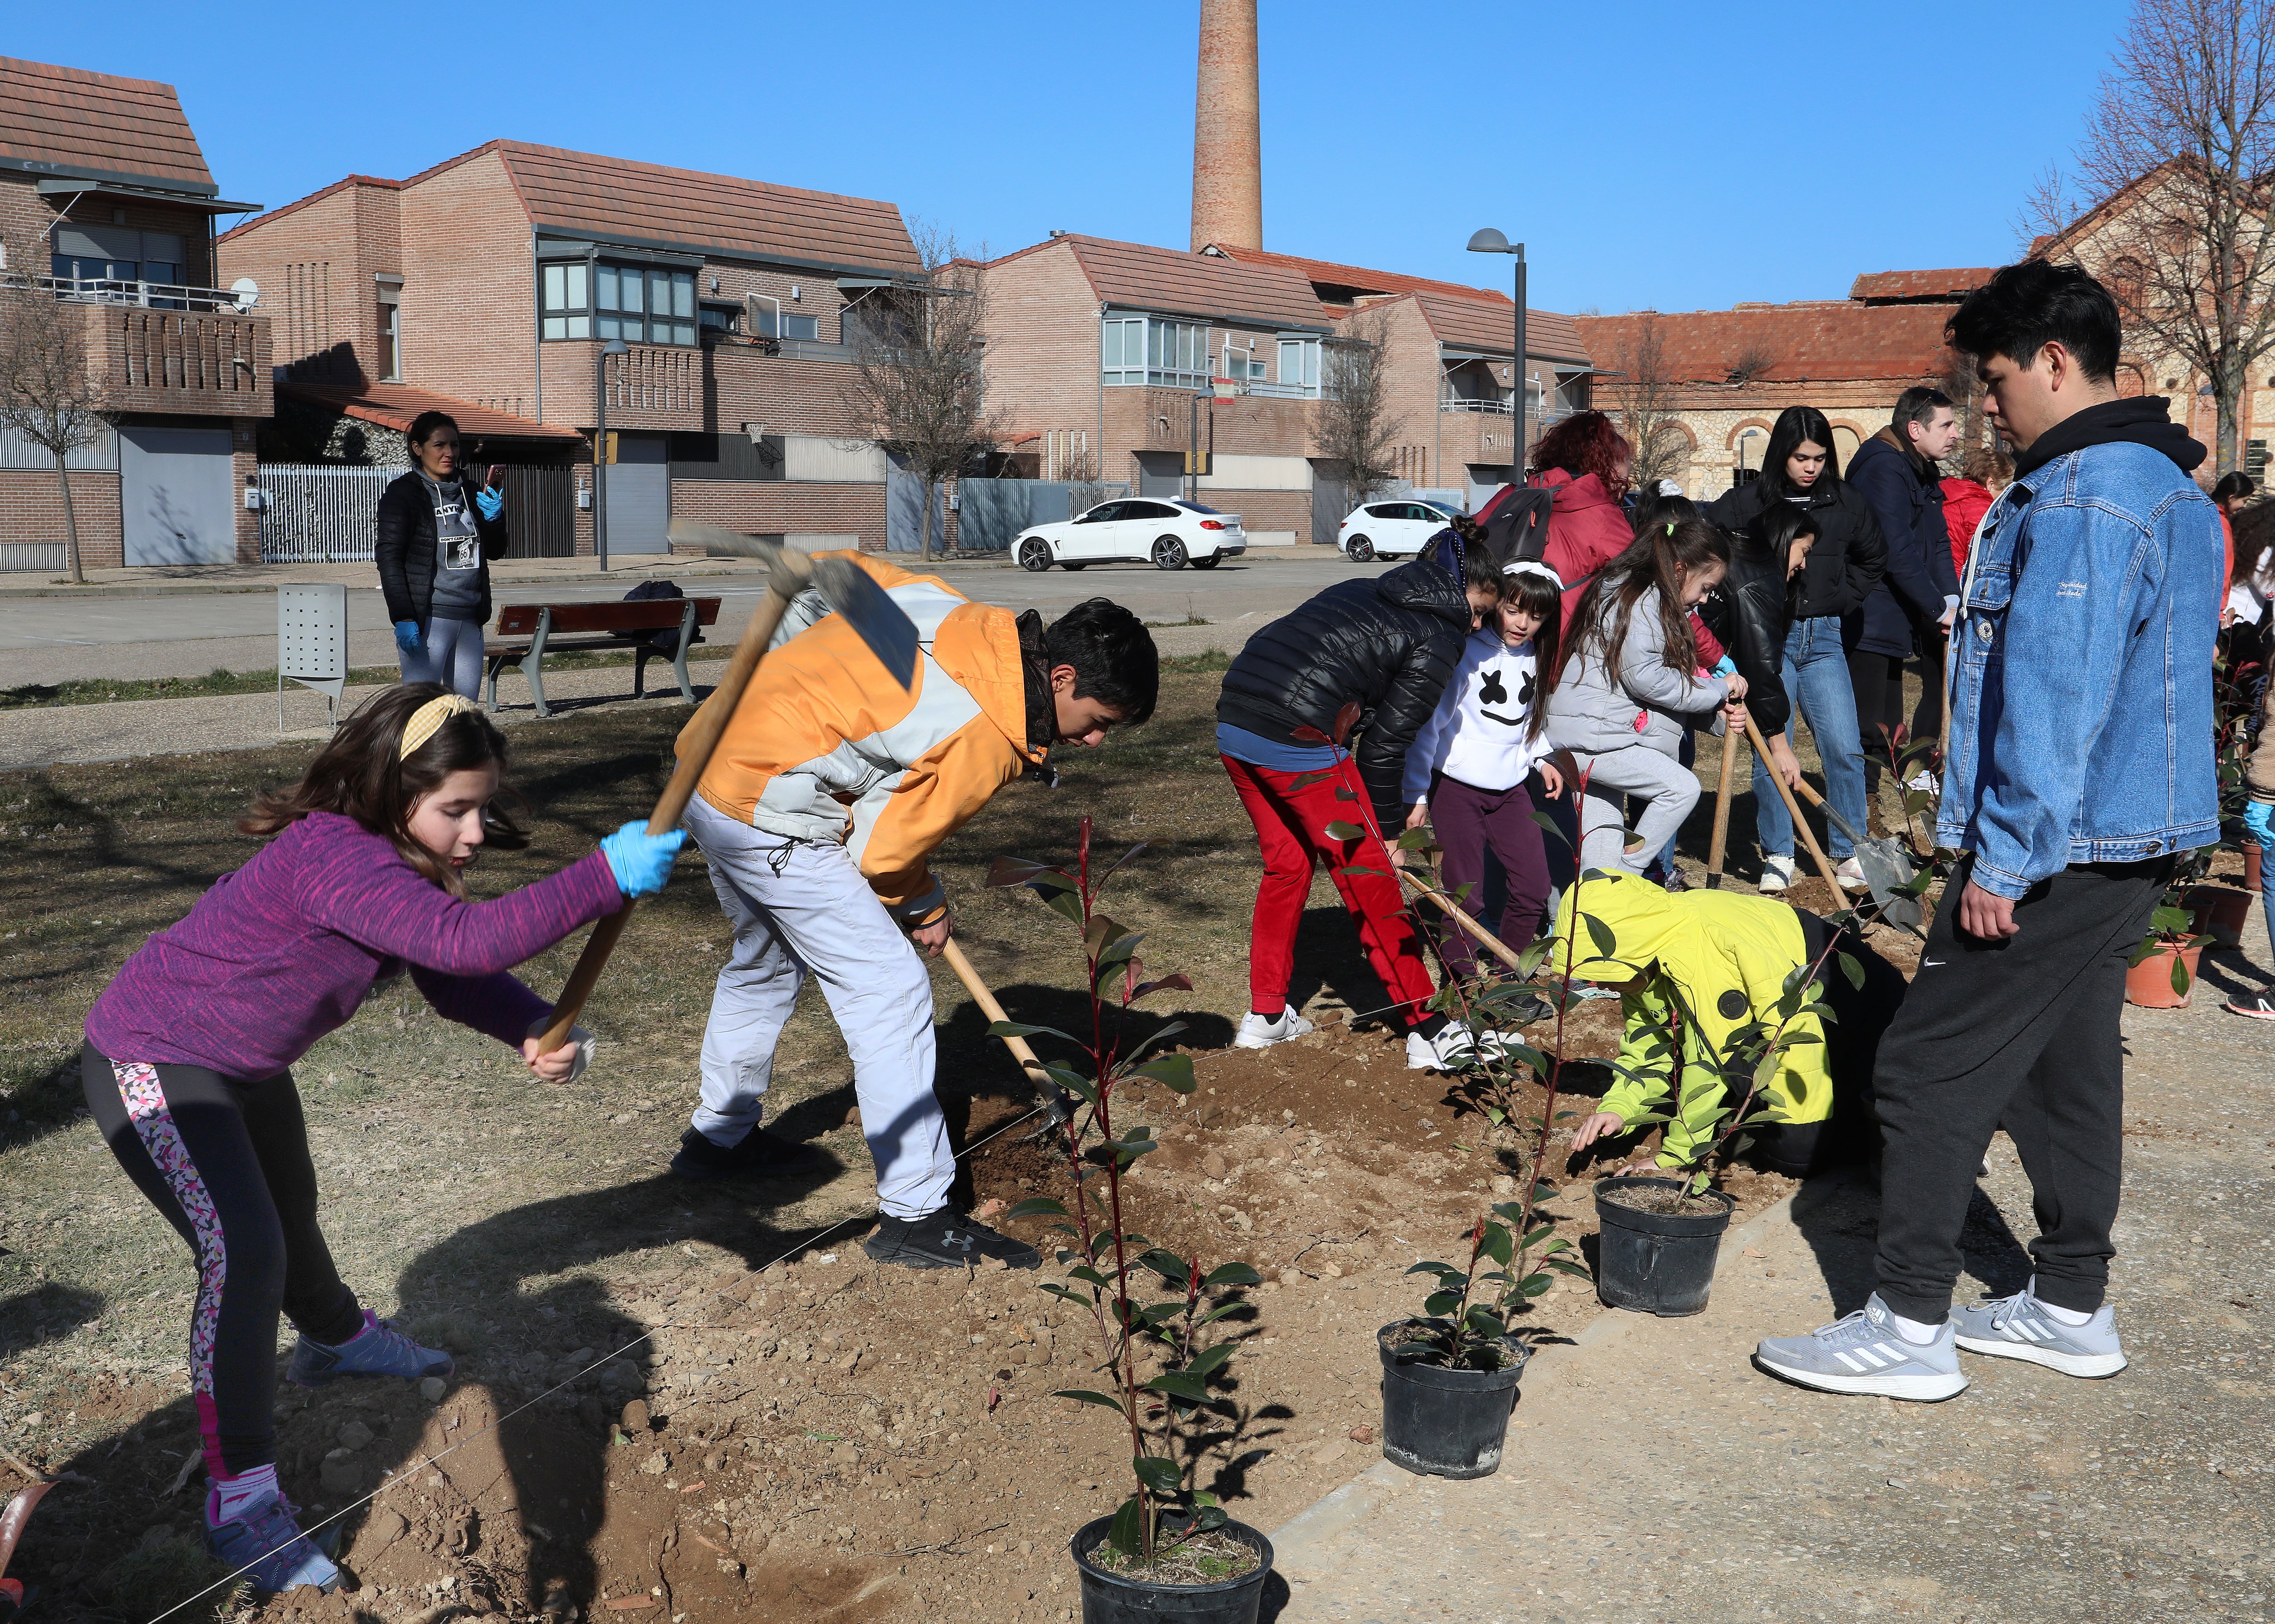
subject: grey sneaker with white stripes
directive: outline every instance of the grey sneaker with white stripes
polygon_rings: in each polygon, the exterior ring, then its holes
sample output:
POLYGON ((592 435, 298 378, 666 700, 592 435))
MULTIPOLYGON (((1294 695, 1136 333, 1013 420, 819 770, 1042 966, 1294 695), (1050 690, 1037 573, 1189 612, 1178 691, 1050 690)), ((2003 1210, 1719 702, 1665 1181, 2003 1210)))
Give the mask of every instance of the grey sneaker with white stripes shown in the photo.
POLYGON ((1931 1344, 1910 1344, 1901 1335, 1886 1306, 1875 1293, 1862 1309, 1804 1337, 1764 1339, 1758 1345, 1754 1363, 1766 1371, 1801 1385, 1840 1394, 1876 1395, 1901 1400, 1935 1401, 1954 1397, 1969 1385, 1958 1365, 1953 1326, 1946 1321, 1931 1344))
POLYGON ((2113 1324, 2113 1309, 2105 1303, 2084 1326, 2066 1326, 2045 1311, 2047 1306, 2035 1296, 2035 1276, 2024 1291, 1979 1304, 1954 1308, 1956 1346, 1972 1352, 2024 1360, 2075 1377, 2092 1379, 2111 1377, 2126 1368, 2128 1362, 2113 1324))

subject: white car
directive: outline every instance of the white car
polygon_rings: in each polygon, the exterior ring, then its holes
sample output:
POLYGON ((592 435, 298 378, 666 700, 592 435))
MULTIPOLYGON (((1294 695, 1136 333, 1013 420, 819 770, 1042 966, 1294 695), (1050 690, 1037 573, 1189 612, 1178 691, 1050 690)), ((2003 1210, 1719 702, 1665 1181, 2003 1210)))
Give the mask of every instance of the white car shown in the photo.
POLYGON ((1014 556, 1023 569, 1040 572, 1056 563, 1071 571, 1096 563, 1149 563, 1162 570, 1214 568, 1223 558, 1239 556, 1246 548, 1241 517, 1183 500, 1127 497, 1100 504, 1070 521, 1032 525, 1019 533, 1013 545, 1014 556))
POLYGON ((1399 497, 1366 503, 1353 510, 1340 526, 1338 546, 1352 562, 1364 563, 1375 558, 1417 555, 1431 538, 1447 527, 1455 510, 1434 502, 1399 497))

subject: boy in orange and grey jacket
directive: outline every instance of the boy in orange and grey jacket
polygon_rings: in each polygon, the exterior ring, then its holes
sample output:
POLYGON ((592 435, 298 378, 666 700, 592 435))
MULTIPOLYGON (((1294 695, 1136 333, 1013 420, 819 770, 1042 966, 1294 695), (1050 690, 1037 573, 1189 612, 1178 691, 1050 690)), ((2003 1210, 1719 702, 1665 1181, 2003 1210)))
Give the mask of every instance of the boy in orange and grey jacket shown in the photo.
POLYGON ((1054 743, 1099 744, 1108 728, 1143 722, 1155 706, 1159 659, 1149 634, 1131 611, 1100 598, 1083 602, 1046 630, 1039 616, 969 601, 941 580, 849 553, 915 622, 921 648, 912 687, 903 691, 843 619, 801 600, 756 673, 700 781, 686 819, 736 937, 718 980, 701 1057, 701 1104, 671 1166, 682 1177, 771 1176, 812 1168, 819 1155, 759 1127, 775 1045, 809 972, 819 979, 852 1057, 861 1120, 875 1165, 881 1220, 865 1248, 873 1258, 916 1268, 959 1267, 989 1255, 1032 1269, 1036 1251, 972 1221, 949 1203, 954 1165, 934 1090, 933 1007, 923 954, 936 956, 951 932, 944 892, 927 867, 930 855, 1007 783, 1045 767, 1054 743))

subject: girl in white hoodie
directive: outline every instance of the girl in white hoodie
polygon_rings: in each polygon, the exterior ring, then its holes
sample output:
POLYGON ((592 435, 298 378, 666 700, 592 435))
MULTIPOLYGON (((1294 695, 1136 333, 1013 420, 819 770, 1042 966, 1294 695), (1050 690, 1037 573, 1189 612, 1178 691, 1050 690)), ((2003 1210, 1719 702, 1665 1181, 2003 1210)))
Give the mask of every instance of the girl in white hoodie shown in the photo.
MULTIPOLYGON (((1479 910, 1489 853, 1505 874, 1505 898, 1497 933, 1519 953, 1535 938, 1551 893, 1549 870, 1526 779, 1536 769, 1551 797, 1562 793, 1562 777, 1546 758, 1550 746, 1544 732, 1546 694, 1560 667, 1558 642, 1563 583, 1547 564, 1529 561, 1511 565, 1503 578, 1501 603, 1465 644, 1440 704, 1408 751, 1403 787, 1410 829, 1431 822, 1441 849, 1441 881, 1469 912, 1479 910)), ((1464 978, 1476 975, 1473 944, 1458 928, 1441 928, 1438 943, 1450 971, 1464 978)))

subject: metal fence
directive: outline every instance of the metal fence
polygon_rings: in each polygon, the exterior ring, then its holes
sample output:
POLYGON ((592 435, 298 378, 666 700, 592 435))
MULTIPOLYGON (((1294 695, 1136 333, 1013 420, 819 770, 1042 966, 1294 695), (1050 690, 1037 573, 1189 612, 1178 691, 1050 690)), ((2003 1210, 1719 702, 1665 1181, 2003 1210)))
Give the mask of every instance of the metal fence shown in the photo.
POLYGON ((259 482, 265 495, 261 527, 260 557, 262 563, 372 562, 376 514, 382 493, 401 470, 362 467, 264 466, 259 482))

